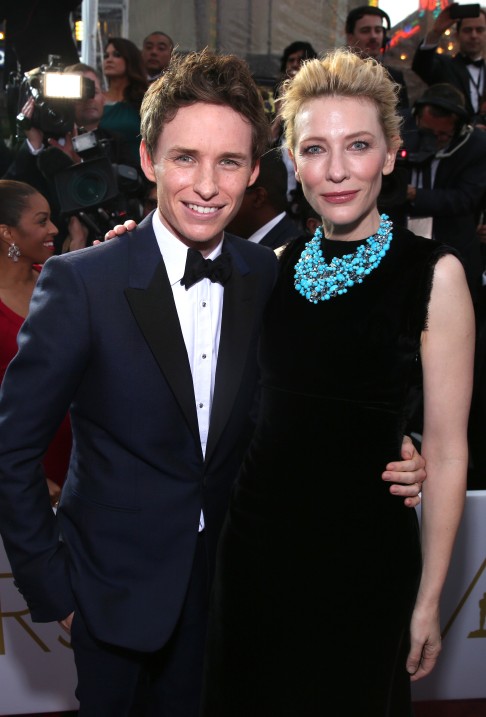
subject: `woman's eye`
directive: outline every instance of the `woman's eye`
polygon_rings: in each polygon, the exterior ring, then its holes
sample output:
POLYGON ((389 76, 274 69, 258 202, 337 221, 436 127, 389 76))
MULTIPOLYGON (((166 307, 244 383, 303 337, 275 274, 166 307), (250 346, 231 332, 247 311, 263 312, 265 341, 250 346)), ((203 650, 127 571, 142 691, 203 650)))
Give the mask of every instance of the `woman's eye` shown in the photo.
POLYGON ((321 147, 317 145, 310 145, 312 146, 305 147, 303 150, 303 154, 317 154, 321 152, 321 147))
POLYGON ((352 146, 354 149, 361 150, 367 149, 369 147, 369 143, 365 141, 359 140, 358 140, 354 142, 352 146))

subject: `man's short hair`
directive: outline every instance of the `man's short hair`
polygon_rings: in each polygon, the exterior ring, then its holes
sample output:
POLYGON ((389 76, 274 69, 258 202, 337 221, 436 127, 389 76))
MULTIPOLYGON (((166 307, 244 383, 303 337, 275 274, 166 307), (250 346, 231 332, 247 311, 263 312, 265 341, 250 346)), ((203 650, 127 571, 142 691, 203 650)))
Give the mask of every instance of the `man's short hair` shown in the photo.
POLYGON ((373 15, 380 18, 385 21, 385 30, 389 30, 391 25, 389 16, 382 10, 379 7, 367 5, 363 5, 352 9, 348 14, 345 25, 345 34, 354 34, 355 24, 366 15, 373 15))
POLYGON ((162 31, 155 31, 151 32, 144 38, 143 43, 144 45, 148 38, 154 35, 158 35, 166 37, 172 49, 174 48, 174 42, 170 36, 166 33, 162 31))
POLYGON ((151 84, 144 97, 141 108, 141 136, 145 143, 149 157, 153 158, 156 151, 158 140, 164 125, 172 120, 180 108, 190 106, 199 102, 230 107, 250 123, 252 130, 252 147, 253 161, 256 162, 269 145, 269 122, 265 111, 261 94, 251 74, 248 63, 234 55, 216 54, 207 49, 200 52, 192 52, 185 55, 175 54, 163 76, 151 84))
POLYGON ((65 67, 64 71, 68 73, 74 73, 78 72, 82 73, 89 72, 95 75, 98 79, 101 85, 102 81, 102 77, 100 72, 96 68, 84 63, 80 62, 65 67))
MULTIPOLYGON (((457 20, 455 28, 457 33, 458 31, 459 33, 463 20, 468 18, 461 18, 457 20)), ((480 7, 479 16, 484 15, 486 19, 486 8, 480 7)))

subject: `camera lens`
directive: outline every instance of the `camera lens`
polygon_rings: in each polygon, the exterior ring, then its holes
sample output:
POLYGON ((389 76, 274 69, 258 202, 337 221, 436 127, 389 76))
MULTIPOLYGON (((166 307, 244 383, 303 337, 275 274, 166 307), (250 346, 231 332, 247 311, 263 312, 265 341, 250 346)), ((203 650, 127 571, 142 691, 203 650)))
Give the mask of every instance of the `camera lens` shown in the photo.
POLYGON ((87 207, 100 202, 105 198, 109 188, 106 181, 106 175, 94 169, 85 173, 81 173, 74 178, 71 188, 72 198, 82 206, 87 207))

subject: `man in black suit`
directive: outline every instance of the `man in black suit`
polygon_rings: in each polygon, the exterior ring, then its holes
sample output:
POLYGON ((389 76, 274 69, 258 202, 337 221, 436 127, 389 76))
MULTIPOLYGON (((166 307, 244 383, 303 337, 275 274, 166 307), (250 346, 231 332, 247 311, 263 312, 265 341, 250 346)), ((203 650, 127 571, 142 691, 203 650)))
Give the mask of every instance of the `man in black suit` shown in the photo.
MULTIPOLYGON (((272 250, 225 233, 225 228, 237 211, 245 191, 257 178, 259 158, 268 145, 268 122, 259 91, 244 60, 205 51, 174 58, 165 74, 150 86, 141 106, 141 160, 146 177, 157 184, 158 209, 146 217, 136 230, 98 246, 51 258, 43 268, 32 299, 30 313, 19 336, 20 349, 7 371, 0 393, 0 528, 17 586, 27 600, 34 622, 59 621, 70 634, 77 668, 80 717, 198 717, 209 589, 218 538, 232 485, 252 433, 258 372, 256 358, 261 316, 276 279, 277 261, 272 250), (69 408, 73 433, 73 453, 56 516, 52 512, 38 459, 69 408)), ((383 478, 395 480, 400 469, 405 486, 390 487, 392 494, 416 496, 418 485, 409 485, 424 476, 420 459, 391 464, 383 478)))
POLYGON ((157 79, 164 72, 168 65, 174 48, 174 43, 171 37, 161 31, 154 31, 144 38, 142 46, 142 60, 147 73, 147 79, 150 83, 157 79))
POLYGON ((486 133, 468 124, 469 116, 465 108, 465 98, 458 89, 447 83, 439 83, 428 88, 415 104, 412 121, 405 124, 403 134, 404 147, 410 162, 406 209, 409 219, 409 225, 416 233, 428 236, 456 248, 464 262, 469 283, 474 299, 478 298, 482 269, 479 240, 476 231, 482 198, 486 190, 486 133))
POLYGON ((275 249, 301 234, 302 230, 292 218, 288 212, 289 208, 287 197, 287 169, 283 161, 280 148, 272 148, 263 155, 260 160, 260 172, 255 182, 246 189, 241 205, 236 215, 227 227, 228 231, 256 243, 275 249))
POLYGON ((450 17, 450 6, 446 6, 438 16, 431 30, 419 45, 414 55, 411 69, 428 85, 439 83, 448 83, 453 85, 463 93, 466 101, 465 108, 472 120, 477 115, 482 94, 486 90, 484 53, 486 46, 486 10, 482 8, 478 17, 469 17, 456 21, 450 17), (437 51, 439 41, 444 32, 451 28, 456 23, 456 38, 460 51, 453 57, 437 51))
MULTIPOLYGON (((76 63, 65 68, 65 73, 80 73, 93 84, 93 97, 73 101, 74 109, 74 124, 71 131, 62 137, 51 137, 38 126, 32 126, 24 130, 24 139, 13 154, 10 164, 2 178, 23 181, 33 186, 46 197, 50 205, 53 221, 60 230, 55 241, 57 254, 66 249, 69 243, 71 249, 80 248, 73 240, 73 236, 80 237, 79 244, 85 246, 92 241, 95 235, 88 227, 73 232, 73 224, 79 224, 77 220, 67 219, 62 215, 55 183, 56 174, 64 170, 69 163, 79 164, 89 159, 105 157, 114 165, 127 165, 136 170, 139 183, 134 179, 134 187, 142 186, 142 171, 139 163, 135 162, 129 146, 124 138, 100 127, 105 101, 102 91, 100 75, 96 69, 84 63, 76 63), (96 146, 79 154, 75 151, 72 138, 82 133, 92 133, 91 137, 97 142, 96 146)), ((128 209, 131 195, 120 192, 116 200, 112 202, 112 207, 128 209)), ((30 96, 21 110, 24 116, 30 120, 34 111, 34 99, 30 96)), ((101 237, 105 230, 98 233, 101 237)), ((107 203, 104 208, 111 208, 107 203)))
POLYGON ((387 70, 394 81, 400 85, 399 106, 400 111, 409 107, 408 91, 402 71, 390 66, 383 62, 383 58, 388 42, 387 33, 391 28, 390 18, 384 11, 377 7, 368 5, 363 5, 350 10, 346 19, 345 29, 347 45, 356 52, 365 57, 370 57, 383 63, 387 70), (382 23, 386 22, 386 28, 382 23))

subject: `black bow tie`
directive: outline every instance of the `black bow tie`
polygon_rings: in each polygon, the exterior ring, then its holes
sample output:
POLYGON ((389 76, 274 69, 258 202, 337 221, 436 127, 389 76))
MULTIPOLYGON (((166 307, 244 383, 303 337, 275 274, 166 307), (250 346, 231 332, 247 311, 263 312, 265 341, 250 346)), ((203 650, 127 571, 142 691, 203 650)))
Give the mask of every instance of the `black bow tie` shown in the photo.
POLYGON ((473 65, 479 68, 482 68, 484 64, 484 60, 481 58, 477 60, 473 60, 465 56, 464 61, 466 65, 473 65))
POLYGON ((208 278, 213 282, 218 282, 224 285, 230 277, 232 272, 231 257, 228 252, 222 252, 215 260, 205 259, 199 251, 189 247, 187 254, 185 270, 180 283, 188 289, 199 281, 204 278, 208 278))

